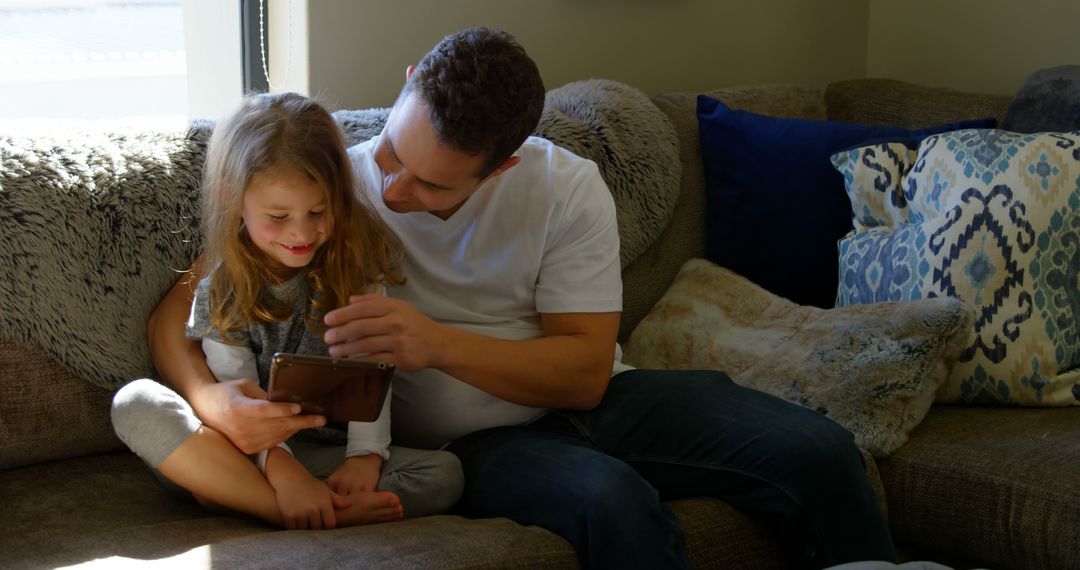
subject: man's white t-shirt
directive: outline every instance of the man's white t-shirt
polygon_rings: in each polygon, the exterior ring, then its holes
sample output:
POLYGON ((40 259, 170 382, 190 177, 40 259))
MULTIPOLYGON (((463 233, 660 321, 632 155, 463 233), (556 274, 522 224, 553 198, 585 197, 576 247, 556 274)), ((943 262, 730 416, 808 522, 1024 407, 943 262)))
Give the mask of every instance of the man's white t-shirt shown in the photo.
MULTIPOLYGON (((378 137, 348 149, 361 185, 372 205, 404 244, 406 284, 386 290, 390 296, 406 300, 429 317, 445 325, 497 338, 515 340, 539 338, 542 333, 540 313, 621 312, 622 290, 619 256, 619 241, 614 201, 595 164, 541 138, 530 137, 514 155, 522 158, 518 164, 486 182, 446 221, 428 212, 395 213, 387 208, 381 199, 383 174, 374 160, 378 137)), ((395 374, 391 433, 396 444, 435 449, 473 431, 490 427, 528 423, 546 410, 509 403, 434 369, 395 374)), ((629 368, 616 361, 612 374, 629 368)))

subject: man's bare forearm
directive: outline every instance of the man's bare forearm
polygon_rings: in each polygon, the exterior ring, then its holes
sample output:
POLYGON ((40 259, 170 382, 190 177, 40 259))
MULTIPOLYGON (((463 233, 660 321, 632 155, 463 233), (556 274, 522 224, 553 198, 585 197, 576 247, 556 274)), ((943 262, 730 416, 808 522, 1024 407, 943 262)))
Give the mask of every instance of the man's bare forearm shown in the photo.
POLYGON ((451 337, 451 349, 447 351, 450 357, 438 367, 452 376, 505 400, 528 406, 552 408, 589 409, 597 405, 602 397, 610 378, 615 341, 599 347, 595 340, 582 335, 558 335, 529 340, 502 340, 457 330, 451 337))

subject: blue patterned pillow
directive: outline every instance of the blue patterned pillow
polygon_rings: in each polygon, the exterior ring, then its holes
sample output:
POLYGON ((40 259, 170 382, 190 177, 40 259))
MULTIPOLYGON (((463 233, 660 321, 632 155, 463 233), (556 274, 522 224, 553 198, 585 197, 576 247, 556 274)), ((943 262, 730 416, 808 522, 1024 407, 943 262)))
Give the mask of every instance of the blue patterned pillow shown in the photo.
POLYGON ((844 178, 854 214, 854 230, 840 242, 838 306, 947 296, 959 298, 976 307, 975 336, 937 395, 938 402, 994 403, 1049 406, 1080 404, 1080 132, 1023 134, 997 130, 965 130, 929 137, 914 150, 904 143, 880 143, 836 154, 831 159, 844 178))

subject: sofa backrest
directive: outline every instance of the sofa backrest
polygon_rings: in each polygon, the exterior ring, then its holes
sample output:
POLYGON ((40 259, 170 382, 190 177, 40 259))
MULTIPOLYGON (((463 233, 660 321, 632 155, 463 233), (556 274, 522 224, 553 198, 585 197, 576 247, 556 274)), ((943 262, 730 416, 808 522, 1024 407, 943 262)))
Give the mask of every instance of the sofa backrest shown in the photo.
MULTIPOLYGON (((57 365, 54 353, 28 343, 24 336, 0 335, 0 394, 0 443, 0 469, 42 461, 119 448, 121 444, 112 434, 107 419, 110 390, 91 385, 84 376, 57 365)), ((732 107, 774 116, 842 120, 861 123, 916 127, 974 117, 1003 116, 1010 97, 962 93, 882 80, 857 80, 832 84, 825 90, 788 86, 731 87, 706 93, 732 107)), ((705 185, 696 114, 696 93, 670 93, 653 96, 650 100, 668 117, 677 134, 681 167, 680 190, 672 221, 650 246, 624 269, 624 310, 619 340, 625 341, 632 330, 667 289, 680 267, 689 259, 705 255, 705 185)), ((371 132, 377 131, 377 117, 351 117, 371 132)), ((159 287, 167 288, 176 277, 170 272, 159 287)), ((178 259, 168 267, 183 268, 187 262, 178 259)), ((349 117, 338 117, 353 131, 360 127, 347 125, 349 117)))
MULTIPOLYGON (((705 93, 734 108, 771 116, 841 121, 869 125, 891 126, 914 129, 969 119, 992 117, 1002 121, 1012 96, 992 95, 917 85, 895 80, 870 78, 836 82, 827 86, 824 91, 812 88, 780 85, 724 88, 705 93)), ((696 93, 667 93, 654 96, 652 100, 670 119, 679 136, 682 167, 682 192, 672 221, 653 245, 624 270, 624 308, 619 337, 624 343, 634 328, 666 290, 683 263, 692 258, 705 256, 705 183, 696 112, 696 93)))
MULTIPOLYGON (((690 259, 703 257, 705 252, 705 183, 696 112, 697 93, 668 93, 654 96, 652 100, 668 117, 675 128, 679 141, 682 166, 681 192, 672 221, 652 245, 623 271, 624 307, 619 336, 620 341, 625 342, 632 330, 667 289, 684 262, 690 259)), ((821 90, 806 87, 775 85, 724 88, 704 93, 732 107, 768 115, 824 120, 826 113, 821 90)))
POLYGON ((868 78, 835 82, 826 87, 824 97, 828 119, 868 125, 885 125, 911 129, 919 129, 941 124, 953 123, 969 119, 996 118, 999 126, 1013 97, 959 91, 945 88, 928 87, 889 79, 868 78))

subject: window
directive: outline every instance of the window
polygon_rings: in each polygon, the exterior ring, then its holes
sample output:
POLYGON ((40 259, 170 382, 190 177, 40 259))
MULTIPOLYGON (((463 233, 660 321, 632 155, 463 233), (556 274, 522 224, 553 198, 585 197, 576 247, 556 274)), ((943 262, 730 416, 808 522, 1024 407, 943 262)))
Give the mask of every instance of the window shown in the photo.
POLYGON ((0 0, 0 123, 9 127, 42 122, 67 123, 73 120, 125 120, 160 123, 185 122, 189 114, 184 26, 183 0, 0 0))

